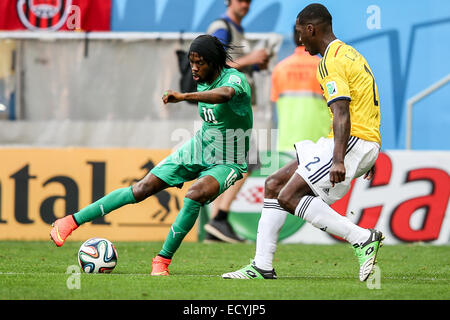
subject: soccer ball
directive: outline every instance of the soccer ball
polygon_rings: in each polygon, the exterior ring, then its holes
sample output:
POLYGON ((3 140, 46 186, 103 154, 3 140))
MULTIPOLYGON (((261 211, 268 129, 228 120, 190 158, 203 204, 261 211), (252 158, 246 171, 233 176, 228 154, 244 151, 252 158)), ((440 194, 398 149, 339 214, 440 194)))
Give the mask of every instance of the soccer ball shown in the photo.
POLYGON ((80 248, 78 252, 78 261, 81 268, 84 272, 89 273, 111 273, 116 266, 118 257, 117 252, 113 243, 106 239, 102 238, 91 238, 83 243, 80 248))

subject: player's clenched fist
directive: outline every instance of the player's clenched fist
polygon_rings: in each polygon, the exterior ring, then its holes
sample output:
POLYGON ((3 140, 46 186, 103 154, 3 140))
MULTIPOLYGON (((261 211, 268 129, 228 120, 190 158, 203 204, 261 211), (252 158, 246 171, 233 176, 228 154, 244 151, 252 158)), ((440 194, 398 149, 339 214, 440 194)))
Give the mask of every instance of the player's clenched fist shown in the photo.
POLYGON ((339 183, 345 180, 345 178, 346 170, 343 162, 340 162, 334 163, 334 161, 330 170, 330 181, 333 188, 335 185, 335 184, 339 183))
POLYGON ((184 100, 184 96, 182 93, 170 90, 166 90, 168 91, 165 91, 163 96, 162 99, 164 104, 171 103, 176 103, 184 100))

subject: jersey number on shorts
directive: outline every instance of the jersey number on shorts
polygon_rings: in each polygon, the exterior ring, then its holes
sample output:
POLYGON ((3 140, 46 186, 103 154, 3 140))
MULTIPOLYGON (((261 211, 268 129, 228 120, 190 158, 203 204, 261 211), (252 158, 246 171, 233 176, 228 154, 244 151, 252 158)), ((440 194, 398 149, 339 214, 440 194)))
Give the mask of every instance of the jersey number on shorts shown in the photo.
POLYGON ((310 171, 312 170, 308 167, 312 164, 314 164, 319 162, 320 160, 320 158, 318 157, 314 157, 314 161, 309 162, 305 167, 308 171, 310 171))
POLYGON ((218 123, 216 122, 215 116, 212 109, 208 109, 204 107, 202 107, 204 118, 206 122, 218 123))

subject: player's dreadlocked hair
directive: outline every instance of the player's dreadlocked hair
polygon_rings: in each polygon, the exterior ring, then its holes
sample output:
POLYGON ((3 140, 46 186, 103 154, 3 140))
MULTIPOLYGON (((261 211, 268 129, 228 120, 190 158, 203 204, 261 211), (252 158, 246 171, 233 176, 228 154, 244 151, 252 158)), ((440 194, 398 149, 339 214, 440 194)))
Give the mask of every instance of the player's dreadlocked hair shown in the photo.
POLYGON ((209 35, 201 35, 194 39, 190 46, 189 53, 196 52, 200 56, 210 65, 216 70, 220 71, 224 68, 228 68, 227 61, 233 61, 227 50, 233 49, 233 46, 224 44, 216 37, 209 35))
POLYGON ((305 24, 314 22, 317 23, 325 23, 330 26, 332 25, 332 17, 326 7, 321 4, 314 3, 307 6, 298 14, 297 19, 300 24, 305 24))

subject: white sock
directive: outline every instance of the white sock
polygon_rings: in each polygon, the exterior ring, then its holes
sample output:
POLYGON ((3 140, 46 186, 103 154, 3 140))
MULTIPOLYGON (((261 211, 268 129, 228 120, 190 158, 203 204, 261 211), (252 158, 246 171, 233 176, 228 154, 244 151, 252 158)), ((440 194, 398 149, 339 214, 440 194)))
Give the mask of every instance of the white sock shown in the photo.
POLYGON ((321 199, 318 197, 308 196, 304 196, 300 201, 295 211, 296 215, 310 223, 316 227, 331 234, 341 237, 353 245, 358 244, 358 245, 364 243, 370 236, 370 230, 362 228, 351 222, 348 218, 341 215, 335 211, 321 199))
POLYGON ((278 203, 277 199, 264 199, 264 205, 258 225, 256 248, 256 252, 254 262, 257 267, 264 270, 272 270, 273 266, 272 264, 277 245, 279 234, 288 214, 278 203))

